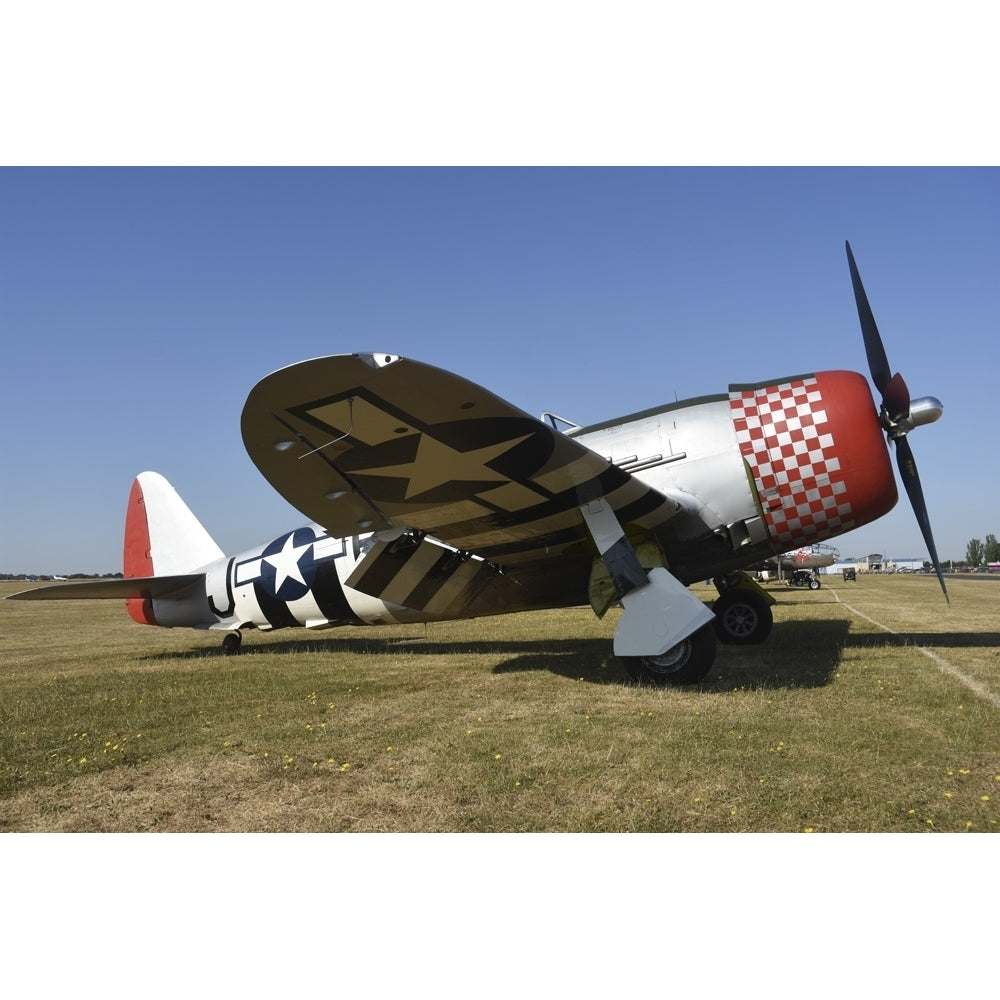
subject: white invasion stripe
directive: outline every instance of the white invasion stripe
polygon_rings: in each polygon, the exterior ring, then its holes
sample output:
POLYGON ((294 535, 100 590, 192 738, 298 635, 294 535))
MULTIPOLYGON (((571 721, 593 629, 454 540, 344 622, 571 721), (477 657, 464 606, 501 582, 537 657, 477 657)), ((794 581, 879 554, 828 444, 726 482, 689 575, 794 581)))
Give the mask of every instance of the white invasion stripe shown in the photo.
MULTIPOLYGON (((915 649, 936 664, 942 672, 950 675, 978 696, 989 702, 1000 710, 1000 697, 992 692, 986 686, 961 672, 955 666, 925 647, 913 644, 911 648, 915 649)), ((892 635, 904 637, 905 633, 900 633, 877 621, 842 600, 836 590, 830 587, 837 601, 853 613, 886 632, 892 635)))
POLYGON ((299 622, 307 627, 315 628, 328 623, 327 617, 322 613, 310 589, 302 598, 287 603, 288 610, 299 622))

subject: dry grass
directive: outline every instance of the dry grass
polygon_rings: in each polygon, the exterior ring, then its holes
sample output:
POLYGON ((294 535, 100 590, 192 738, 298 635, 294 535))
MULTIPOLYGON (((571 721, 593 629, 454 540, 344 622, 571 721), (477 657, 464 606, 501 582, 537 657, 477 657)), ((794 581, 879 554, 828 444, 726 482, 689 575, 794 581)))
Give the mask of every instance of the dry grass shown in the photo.
POLYGON ((609 650, 613 621, 596 621, 588 610, 551 612, 408 629, 248 634, 241 658, 222 657, 216 635, 139 628, 116 602, 0 605, 0 829, 27 831, 996 831, 1000 798, 1000 583, 952 580, 950 609, 929 577, 865 578, 811 592, 777 587, 776 625, 769 642, 761 647, 720 647, 715 669, 701 688, 653 690, 630 687, 609 650))

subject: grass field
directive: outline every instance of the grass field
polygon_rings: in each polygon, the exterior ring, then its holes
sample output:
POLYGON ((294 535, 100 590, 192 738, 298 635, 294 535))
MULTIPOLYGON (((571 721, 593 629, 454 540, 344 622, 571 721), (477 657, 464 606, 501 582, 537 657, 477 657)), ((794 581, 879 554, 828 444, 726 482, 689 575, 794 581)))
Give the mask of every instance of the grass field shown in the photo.
MULTIPOLYGON (((949 607, 931 576, 838 578, 815 593, 776 586, 775 627, 766 645, 720 648, 714 670, 699 688, 653 689, 631 687, 610 652, 613 615, 600 622, 586 609, 406 628, 248 634, 240 657, 223 657, 218 635, 144 628, 131 622, 118 602, 0 603, 0 831, 914 831, 997 831, 1000 816, 1000 583, 951 579, 949 607)), ((715 591, 698 585, 694 591, 709 601, 715 591)), ((0 583, 0 595, 24 587, 0 583)))

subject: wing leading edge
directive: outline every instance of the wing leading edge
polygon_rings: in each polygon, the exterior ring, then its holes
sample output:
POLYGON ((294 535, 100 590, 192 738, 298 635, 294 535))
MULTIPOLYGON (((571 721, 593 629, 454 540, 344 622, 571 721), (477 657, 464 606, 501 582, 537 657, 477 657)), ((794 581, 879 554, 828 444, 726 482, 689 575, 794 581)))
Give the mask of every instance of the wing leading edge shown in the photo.
POLYGON ((561 434, 483 388, 447 371, 404 358, 383 354, 333 356, 299 363, 266 376, 250 393, 242 415, 242 434, 248 453, 266 479, 292 505, 334 535, 346 536, 392 528, 428 533, 459 549, 508 566, 591 542, 578 508, 599 497, 606 497, 621 522, 651 529, 674 515, 678 505, 576 441, 561 434))

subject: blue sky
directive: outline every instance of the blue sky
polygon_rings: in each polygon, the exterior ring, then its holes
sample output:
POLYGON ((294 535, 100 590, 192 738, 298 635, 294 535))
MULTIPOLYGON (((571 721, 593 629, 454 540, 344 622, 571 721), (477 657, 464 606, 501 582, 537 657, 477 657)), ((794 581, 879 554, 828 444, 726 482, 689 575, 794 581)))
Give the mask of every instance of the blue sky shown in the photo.
MULTIPOLYGON (((3 447, 5 467, 0 504, 0 572, 116 572, 120 567, 123 510, 132 478, 146 468, 167 476, 227 553, 240 550, 304 522, 262 479, 242 447, 238 420, 247 393, 267 372, 312 356, 375 350, 407 355, 461 373, 535 415, 547 408, 584 424, 748 381, 832 368, 867 370, 843 246, 850 239, 893 367, 902 371, 914 395, 937 395, 945 417, 911 436, 941 557, 962 558, 969 538, 1000 532, 1000 465, 994 456, 1000 249, 1000 173, 990 169, 646 168, 400 169, 7 169, 0 170, 3 447)), ((840 539, 842 554, 922 555, 921 536, 904 497, 889 517, 840 539)))

